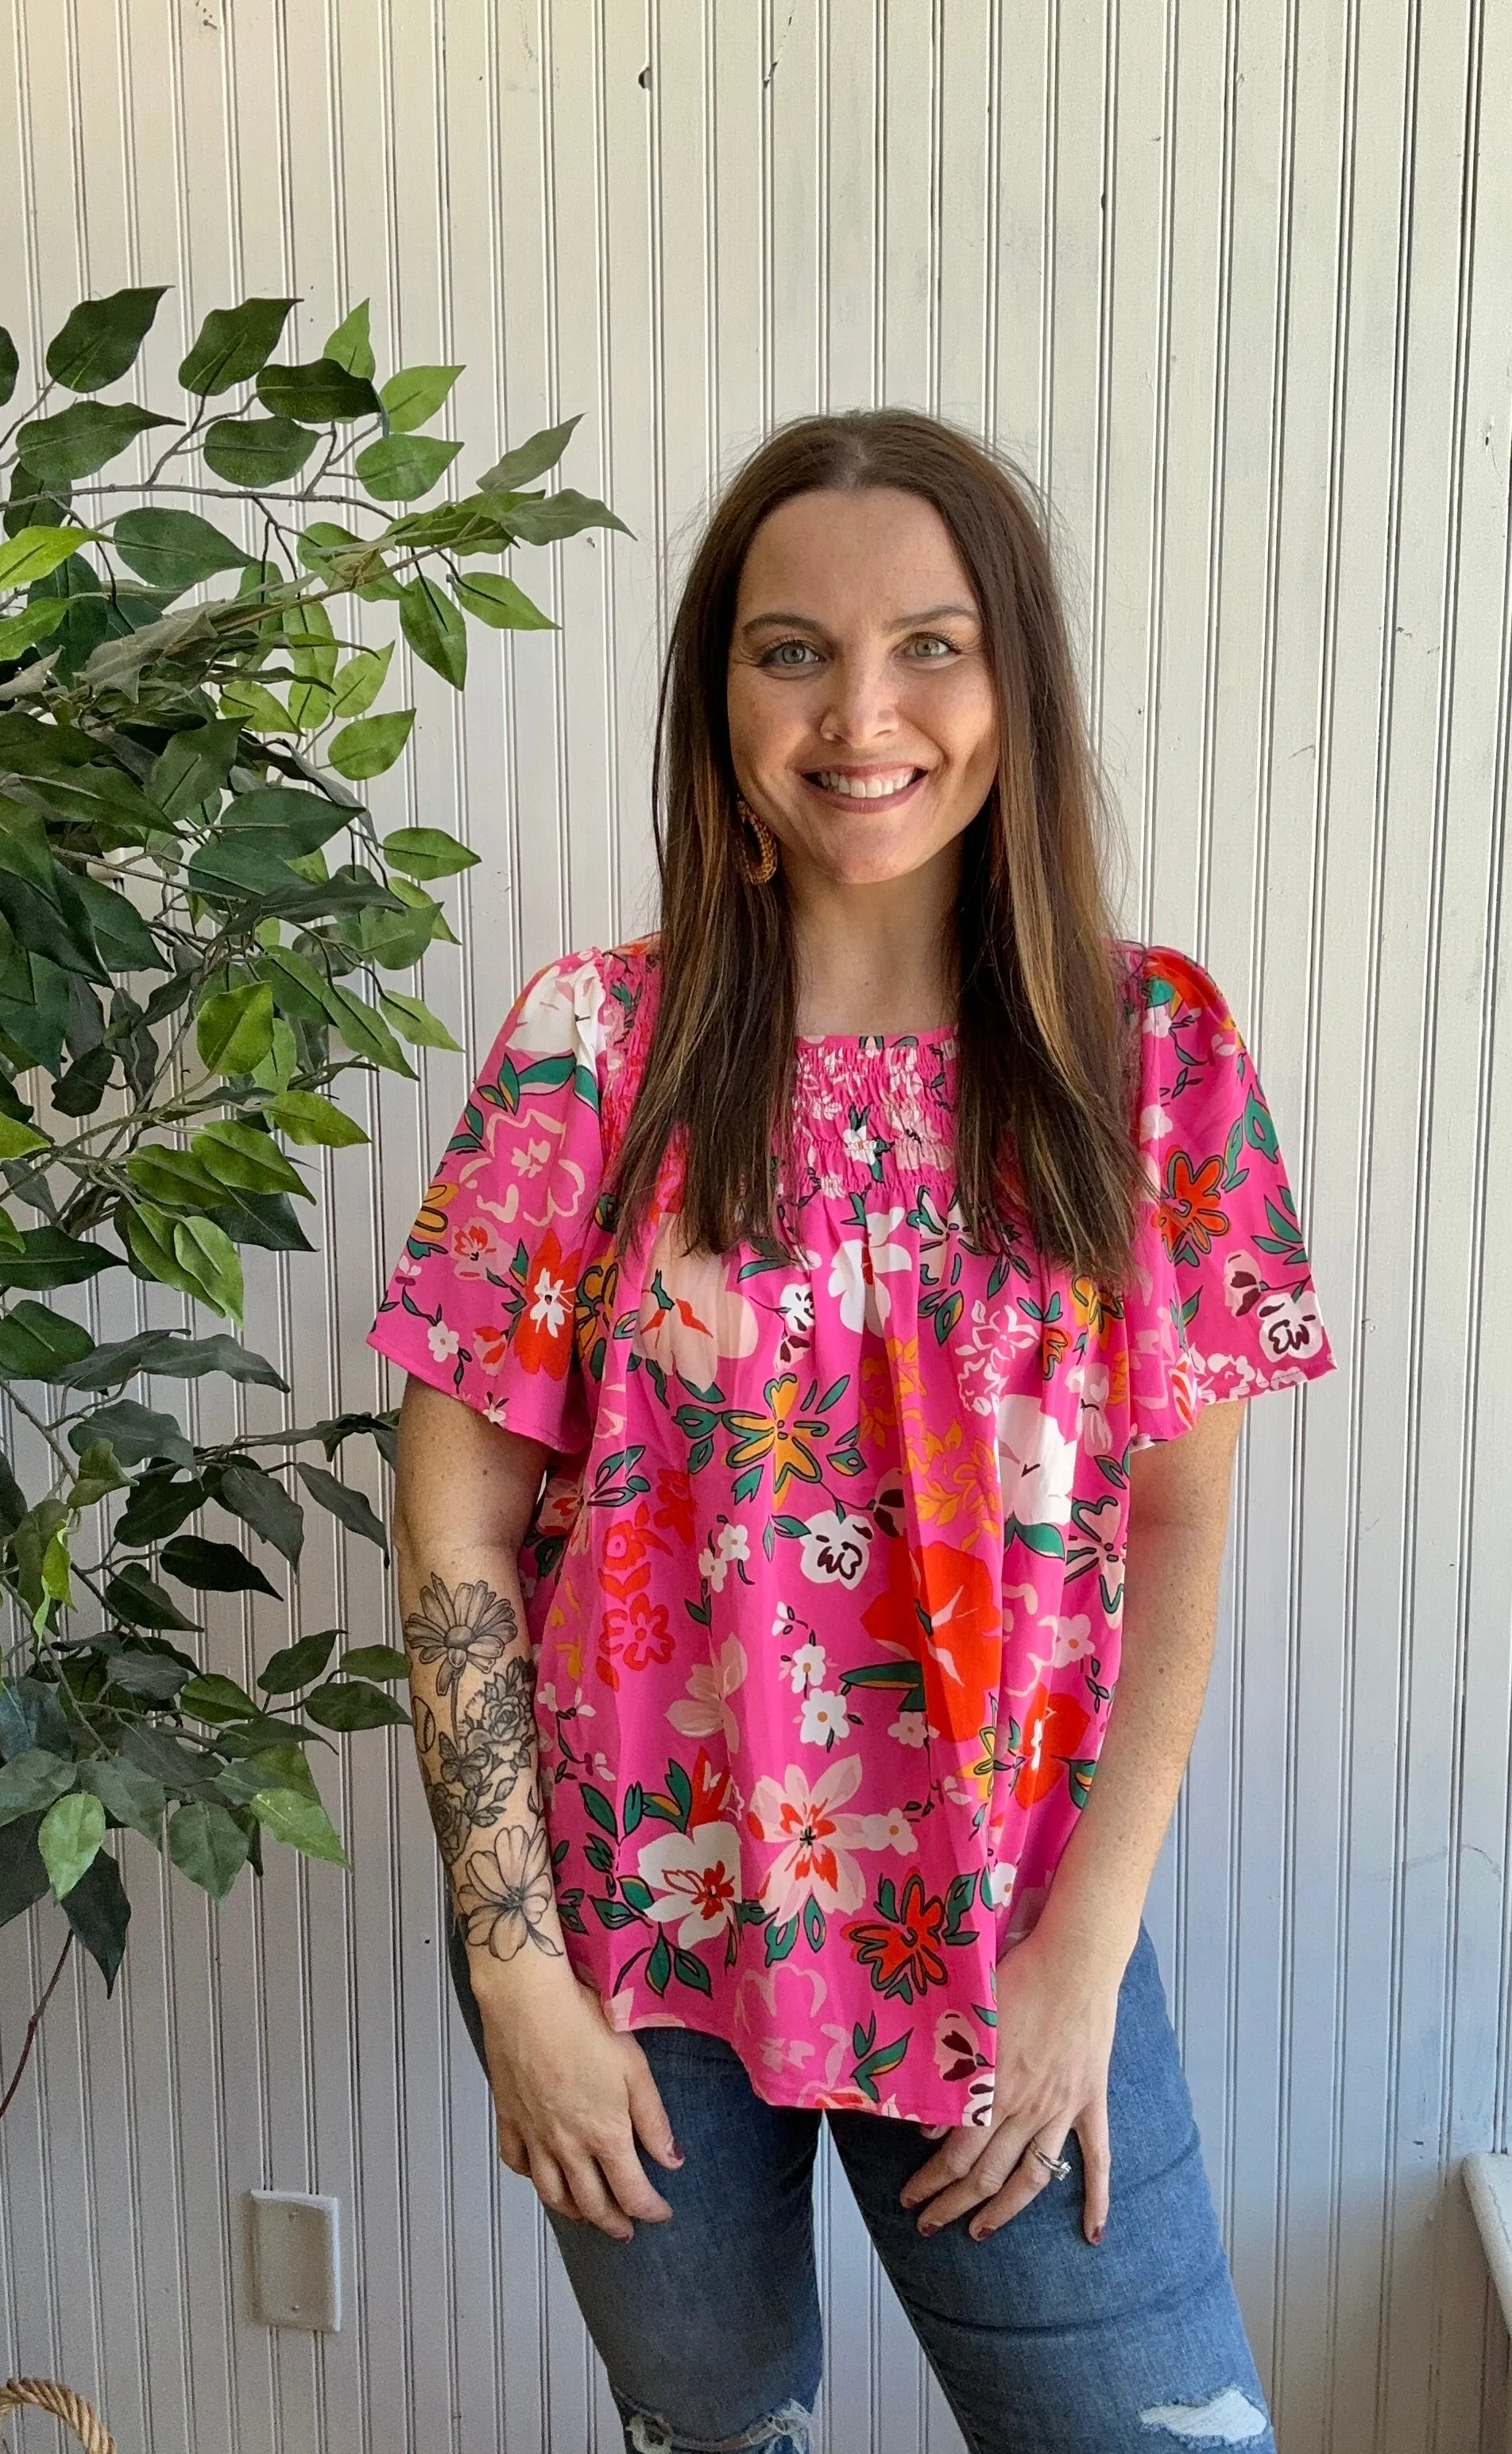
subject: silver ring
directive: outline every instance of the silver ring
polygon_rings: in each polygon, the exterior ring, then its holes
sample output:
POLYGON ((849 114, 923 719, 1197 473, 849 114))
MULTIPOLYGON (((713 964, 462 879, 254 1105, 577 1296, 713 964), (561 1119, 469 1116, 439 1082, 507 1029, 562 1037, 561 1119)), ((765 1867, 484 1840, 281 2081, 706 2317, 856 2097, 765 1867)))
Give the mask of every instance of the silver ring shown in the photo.
POLYGON ((1039 2145, 1037 2141, 1031 2140, 1029 2149, 1054 2178, 1063 2180, 1070 2177, 1072 2170, 1071 2162, 1063 2157, 1051 2157, 1039 2145))

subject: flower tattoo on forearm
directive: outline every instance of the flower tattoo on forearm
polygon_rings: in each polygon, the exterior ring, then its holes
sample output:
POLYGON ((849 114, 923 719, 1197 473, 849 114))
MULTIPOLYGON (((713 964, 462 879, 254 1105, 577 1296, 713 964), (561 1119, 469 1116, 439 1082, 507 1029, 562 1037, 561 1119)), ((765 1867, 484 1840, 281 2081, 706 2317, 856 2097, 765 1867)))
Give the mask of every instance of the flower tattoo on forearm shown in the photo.
POLYGON ((562 1949, 549 1923, 554 1896, 551 1858, 534 1775, 534 1671, 527 1654, 515 1649, 520 1628, 513 1604, 481 1579, 450 1589, 439 1577, 430 1579, 403 1627, 413 1664, 430 1674, 436 1704, 416 1693, 415 1734, 427 1800, 468 1942, 507 1962, 527 1944, 556 1957, 562 1949))

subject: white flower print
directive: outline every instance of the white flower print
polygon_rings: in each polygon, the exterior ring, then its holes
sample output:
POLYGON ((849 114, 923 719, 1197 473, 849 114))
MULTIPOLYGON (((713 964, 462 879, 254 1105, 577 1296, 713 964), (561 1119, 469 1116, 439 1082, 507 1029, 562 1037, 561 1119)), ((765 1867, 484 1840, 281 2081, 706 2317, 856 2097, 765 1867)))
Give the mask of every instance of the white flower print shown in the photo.
POLYGON ((837 1739, 846 1735, 850 1726, 843 1696, 815 1687, 809 1690, 803 1700, 799 1736, 801 1743, 833 1748, 837 1739))
POLYGON ((698 1571, 715 1592, 721 1592, 731 1564, 749 1562, 750 1558, 748 1533, 743 1526, 723 1522, 716 1529, 698 1558, 698 1571))
POLYGON ((1049 1667, 1058 1669, 1066 1667, 1091 1655, 1094 1645, 1090 1619, 1085 1614, 1073 1617, 1058 1617, 1054 1622, 1053 1649, 1049 1667))
POLYGON ((1309 1287, 1298 1289, 1277 1289, 1263 1296, 1255 1310, 1261 1342, 1267 1354, 1280 1361, 1317 1354, 1322 1343, 1322 1327, 1318 1315, 1315 1292, 1309 1287))
POLYGON ((1112 1435, 1107 1421, 1106 1409, 1111 1382, 1108 1369, 1096 1364, 1084 1363, 1072 1366, 1066 1377, 1066 1386, 1079 1397, 1079 1433, 1083 1445, 1089 1455, 1106 1455, 1112 1448, 1112 1435))
POLYGON ((861 1820, 865 1831, 867 1847, 877 1850, 891 1847, 899 1857, 917 1854, 917 1842, 915 1828, 900 1806, 884 1812, 866 1815, 861 1820))
POLYGON ((866 1239, 847 1238, 840 1243, 832 1263, 827 1293, 839 1298, 838 1309, 843 1325, 853 1333, 866 1327, 878 1334, 891 1313, 891 1299, 884 1276, 912 1266, 908 1251, 889 1240, 904 1218, 902 1207, 865 1214, 866 1239))
POLYGON ((457 1353, 460 1343, 460 1334, 441 1321, 429 1323, 427 1334, 432 1356, 438 1362, 448 1360, 457 1353))
POLYGON ((904 1710, 888 1729, 888 1736, 903 1745, 916 1749, 920 1749, 927 1745, 931 1733, 924 1712, 904 1710))
POLYGON ((690 1832, 666 1832, 641 1848, 637 1860, 639 1875, 656 1896, 647 1914, 657 1923, 677 1925, 675 1940, 682 1946, 697 1945, 721 1934, 732 1921, 739 1893, 739 1836, 732 1824, 710 1822, 695 1826, 690 1832))
POLYGON ((769 1775, 758 1780, 752 1794, 750 1819, 757 1839, 778 1846, 778 1854, 762 1880, 759 1896, 778 1924, 798 1912, 811 1896, 826 1913, 854 1913, 865 1899, 865 1881, 853 1852, 872 1846, 866 1835, 866 1819, 842 1810, 861 1780, 862 1763, 859 1756, 833 1759, 811 1787, 802 1766, 788 1765, 781 1786, 769 1775))
POLYGON ((667 1709, 668 1719, 685 1737, 705 1738, 720 1731, 731 1753, 739 1747, 739 1725, 729 1700, 748 1676, 748 1659, 740 1641, 732 1635, 709 1662, 695 1665, 688 1676, 686 1697, 674 1701, 667 1709))
POLYGON ((1143 1107, 1139 1119, 1138 1137, 1141 1146, 1148 1147, 1173 1130, 1173 1122, 1165 1107, 1158 1102, 1143 1107))
POLYGON ((551 1337, 558 1336, 566 1318, 567 1308, 566 1277, 554 1277, 547 1269, 542 1269, 537 1277, 533 1290, 534 1299, 529 1308, 529 1318, 536 1326, 544 1328, 551 1337))
POLYGON ((822 1644, 811 1639, 798 1647, 790 1658, 789 1666, 794 1692, 800 1693, 808 1686, 817 1686, 823 1680, 826 1668, 826 1655, 822 1644))
POLYGON ((873 1528, 868 1519, 836 1510, 823 1510, 808 1520, 801 1545, 801 1567, 804 1577, 815 1583, 839 1583, 849 1589, 858 1584, 868 1565, 873 1528))
POLYGON ((813 1285, 795 1282, 783 1288, 778 1297, 778 1305, 791 1337, 805 1336, 813 1331, 815 1318, 813 1285))
POLYGON ((528 991, 511 1033, 510 1047, 532 1056, 575 1055, 593 1073, 604 1042, 600 1017, 604 996, 603 984, 595 963, 590 958, 574 971, 558 966, 547 970, 528 991))
POLYGON ((1063 1527, 1069 1519, 1071 1490, 1078 1450, 1032 1395, 1015 1395, 1004 1398, 998 1406, 998 1447, 1004 1521, 1012 1519, 1022 1525, 1045 1524, 1063 1527))
POLYGON ((879 1146, 871 1132, 864 1125, 849 1125, 842 1129, 840 1139, 847 1155, 857 1163, 870 1169, 879 1146))
POLYGON ((550 1159, 553 1148, 549 1141, 533 1139, 514 1147, 511 1155, 511 1164, 519 1175, 529 1180, 537 1176, 550 1159))

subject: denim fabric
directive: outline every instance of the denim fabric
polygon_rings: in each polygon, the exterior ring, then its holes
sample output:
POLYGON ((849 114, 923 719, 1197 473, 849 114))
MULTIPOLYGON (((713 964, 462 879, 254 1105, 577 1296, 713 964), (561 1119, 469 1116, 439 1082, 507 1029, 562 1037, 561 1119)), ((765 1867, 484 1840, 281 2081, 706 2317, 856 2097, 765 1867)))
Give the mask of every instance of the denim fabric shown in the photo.
MULTIPOLYGON (((1094 2248, 1081 2235, 1082 2168, 1074 2138, 1064 2151, 1074 2169, 984 2243, 973 2243, 962 2220, 925 2241, 897 2194, 934 2147, 912 2123, 850 2111, 825 2117, 872 2240, 973 2454, 1113 2454, 1235 2445, 1274 2454, 1274 2439, 1227 2268, 1152 1942, 1142 1932, 1120 1990, 1109 2091, 1113 2194, 1103 2243, 1094 2248)), ((807 2454, 823 2355, 813 2243, 811 2182, 821 2116, 761 2102, 736 2056, 720 2041, 685 2028, 638 2031, 686 2162, 676 2174, 648 2167, 675 2215, 619 2245, 590 2226, 553 2220, 566 2269, 608 2373, 633 2454, 807 2454)), ((451 1964, 465 2020, 481 2054, 481 2035, 463 1954, 454 1936, 451 1964)))

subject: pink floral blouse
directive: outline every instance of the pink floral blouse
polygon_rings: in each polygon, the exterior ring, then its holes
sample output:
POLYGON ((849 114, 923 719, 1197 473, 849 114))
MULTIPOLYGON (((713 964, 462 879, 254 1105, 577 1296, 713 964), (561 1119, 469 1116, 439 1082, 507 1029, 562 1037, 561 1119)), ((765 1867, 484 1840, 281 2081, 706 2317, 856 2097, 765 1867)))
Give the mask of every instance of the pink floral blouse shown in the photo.
POLYGON ((1226 1002, 1206 972, 1171 949, 1119 946, 1144 1027, 1139 1134, 1151 1190, 1121 1309, 1019 1240, 996 1257, 972 1245, 953 1200, 952 1035, 800 1040, 796 1109, 801 1262, 749 1244, 719 1257, 681 1250, 674 1157, 638 1254, 619 1249, 606 1179, 645 1062, 658 980, 654 939, 552 963, 524 989, 487 1058, 384 1296, 370 1342, 415 1376, 554 1452, 521 1560, 538 1669, 537 1720, 559 1912, 573 1961, 621 2027, 681 2022, 726 2038, 767 2101, 962 2124, 991 2110, 996 1960, 1033 1924, 1093 1780, 1118 1675, 1130 1448, 1182 1433, 1206 1402, 1297 1384, 1333 1365, 1269 1111, 1226 1002))

